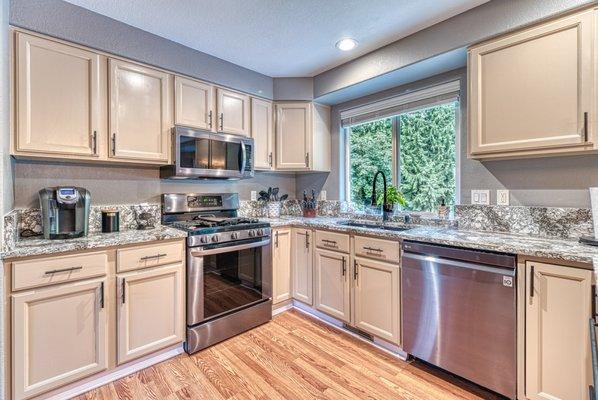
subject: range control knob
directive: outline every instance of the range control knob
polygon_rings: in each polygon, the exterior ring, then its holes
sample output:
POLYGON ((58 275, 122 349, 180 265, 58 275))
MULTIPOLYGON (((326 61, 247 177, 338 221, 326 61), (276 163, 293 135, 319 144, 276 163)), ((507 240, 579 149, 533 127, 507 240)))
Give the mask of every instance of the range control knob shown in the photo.
POLYGON ((254 237, 256 236, 256 232, 253 230, 249 230, 248 234, 250 237, 254 237))
POLYGON ((263 229, 257 229, 257 235, 259 236, 263 236, 264 234, 264 233, 263 229))
POLYGON ((203 236, 201 237, 200 238, 200 242, 203 243, 208 243, 209 239, 207 236, 203 236))
POLYGON ((238 239, 238 234, 237 232, 233 232, 232 234, 231 232, 231 239, 235 240, 238 239))
POLYGON ((212 242, 219 242, 219 237, 217 235, 213 235, 212 238, 212 242))

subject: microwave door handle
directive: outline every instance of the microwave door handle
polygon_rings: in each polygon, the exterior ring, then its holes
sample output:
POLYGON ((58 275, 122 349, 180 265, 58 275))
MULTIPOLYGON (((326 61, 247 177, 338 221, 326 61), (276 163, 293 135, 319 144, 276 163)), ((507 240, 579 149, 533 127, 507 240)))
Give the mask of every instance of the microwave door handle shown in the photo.
POLYGON ((247 155, 246 146, 244 141, 241 141, 241 150, 242 160, 241 164, 240 173, 241 176, 244 175, 247 159, 247 155))
POLYGON ((212 249, 191 251, 191 256, 196 257, 200 257, 230 252, 235 251, 243 250, 258 247, 265 246, 270 244, 270 238, 266 238, 266 239, 256 242, 246 244, 231 246, 220 247, 212 249))

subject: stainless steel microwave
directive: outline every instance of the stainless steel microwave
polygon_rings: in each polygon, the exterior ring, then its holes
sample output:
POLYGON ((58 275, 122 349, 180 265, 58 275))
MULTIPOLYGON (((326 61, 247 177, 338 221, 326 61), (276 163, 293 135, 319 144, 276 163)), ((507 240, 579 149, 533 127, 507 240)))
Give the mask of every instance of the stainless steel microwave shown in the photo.
POLYGON ((180 179, 239 179, 250 178, 254 176, 254 164, 253 159, 254 141, 250 138, 233 135, 214 133, 208 131, 179 126, 174 126, 173 131, 173 138, 174 164, 161 167, 161 178, 180 179))

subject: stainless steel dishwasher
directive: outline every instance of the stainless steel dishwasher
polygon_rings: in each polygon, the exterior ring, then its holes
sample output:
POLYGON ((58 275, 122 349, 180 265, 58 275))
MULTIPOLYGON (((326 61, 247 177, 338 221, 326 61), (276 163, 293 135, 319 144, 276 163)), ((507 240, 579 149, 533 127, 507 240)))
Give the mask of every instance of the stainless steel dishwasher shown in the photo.
POLYGON ((404 241, 401 274, 402 325, 403 348, 407 353, 512 399, 516 397, 516 258, 512 255, 472 250, 404 241))

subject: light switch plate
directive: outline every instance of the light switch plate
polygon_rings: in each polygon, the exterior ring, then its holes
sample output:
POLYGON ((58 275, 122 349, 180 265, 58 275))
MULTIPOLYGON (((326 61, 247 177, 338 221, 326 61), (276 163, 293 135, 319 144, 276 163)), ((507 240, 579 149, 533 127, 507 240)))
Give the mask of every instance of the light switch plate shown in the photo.
POLYGON ((477 205, 489 205, 490 203, 490 191, 488 190, 471 190, 471 203, 477 205))
POLYGON ((327 191, 325 190, 321 190, 320 193, 320 200, 322 201, 326 201, 327 199, 327 191))
POLYGON ((253 191, 252 189, 251 194, 251 201, 257 201, 257 191, 253 191))
POLYGON ((497 205, 509 206, 509 190, 497 190, 497 205))

